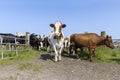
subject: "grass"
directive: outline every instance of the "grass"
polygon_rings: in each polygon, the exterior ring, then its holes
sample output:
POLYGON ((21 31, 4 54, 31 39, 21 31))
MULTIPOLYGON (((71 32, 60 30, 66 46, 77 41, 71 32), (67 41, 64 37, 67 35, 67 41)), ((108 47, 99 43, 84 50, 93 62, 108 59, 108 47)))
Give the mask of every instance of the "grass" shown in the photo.
MULTIPOLYGON (((95 57, 93 57, 93 61, 98 62, 116 62, 120 64, 120 50, 115 49, 111 49, 104 46, 100 46, 102 47, 98 47, 95 52, 95 57)), ((84 52, 79 52, 82 59, 85 60, 89 60, 89 57, 88 59, 89 54, 88 49, 86 49, 85 47, 84 52)))
POLYGON ((19 64, 19 69, 22 70, 28 70, 37 71, 38 72, 42 70, 43 66, 44 65, 40 65, 40 63, 36 63, 28 62, 23 62, 19 64))
MULTIPOLYGON (((0 60, 0 65, 6 65, 13 64, 19 61, 22 61, 34 58, 36 55, 35 53, 38 53, 34 50, 30 49, 29 51, 22 51, 17 54, 19 54, 17 58, 8 59, 4 60, 0 60)), ((14 51, 13 53, 12 53, 8 55, 7 53, 8 56, 15 55, 14 51)))
MULTIPOLYGON (((95 52, 96 53, 94 58, 93 56, 93 61, 96 62, 116 62, 120 64, 120 50, 115 49, 111 49, 104 46, 100 46, 102 47, 98 47, 95 52)), ((6 65, 13 64, 20 61, 25 61, 26 60, 35 58, 36 56, 37 51, 30 49, 30 51, 25 51, 19 52, 19 54, 17 58, 14 58, 6 60, 0 60, 0 65, 6 65)), ((79 54, 81 59, 84 60, 90 61, 89 60, 89 56, 88 58, 89 54, 87 47, 86 49, 85 47, 84 52, 81 52, 79 49, 78 52, 79 54)), ((14 56, 15 54, 16 53, 11 53, 13 54, 10 53, 6 55, 9 56, 14 56)), ((40 52, 41 53, 43 53, 42 49, 40 52)), ((30 64, 33 65, 35 64, 30 64)))
POLYGON ((96 52, 96 57, 94 57, 95 61, 100 62, 115 62, 113 61, 118 62, 117 60, 120 59, 120 50, 112 49, 105 47, 99 47, 96 52), (117 61, 114 60, 115 58, 116 60, 117 61))

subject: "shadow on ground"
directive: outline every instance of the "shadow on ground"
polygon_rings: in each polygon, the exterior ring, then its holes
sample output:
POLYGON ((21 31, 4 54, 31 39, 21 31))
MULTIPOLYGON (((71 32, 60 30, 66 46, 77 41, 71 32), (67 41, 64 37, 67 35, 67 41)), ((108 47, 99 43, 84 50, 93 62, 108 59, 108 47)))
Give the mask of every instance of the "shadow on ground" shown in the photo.
MULTIPOLYGON (((82 60, 88 60, 89 59, 88 55, 89 56, 87 53, 83 52, 82 51, 81 55, 79 51, 78 55, 79 53, 79 58, 77 58, 76 54, 72 55, 74 54, 68 54, 67 52, 63 52, 61 55, 63 56, 61 57, 74 59, 79 59, 80 58, 82 60)), ((54 55, 50 55, 49 53, 45 53, 40 55, 40 59, 45 60, 50 60, 54 61, 54 55)))
POLYGON ((40 59, 47 60, 53 60, 53 56, 52 56, 49 54, 42 54, 41 56, 40 54, 40 59))

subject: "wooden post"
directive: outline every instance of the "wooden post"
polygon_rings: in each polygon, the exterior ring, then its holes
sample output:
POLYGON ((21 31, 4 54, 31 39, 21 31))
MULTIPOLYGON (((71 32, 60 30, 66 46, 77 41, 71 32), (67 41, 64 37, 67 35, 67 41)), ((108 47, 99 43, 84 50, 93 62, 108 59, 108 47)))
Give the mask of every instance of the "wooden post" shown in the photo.
POLYGON ((106 32, 105 31, 101 31, 101 36, 106 37, 106 32))
POLYGON ((0 43, 2 44, 3 43, 3 39, 1 35, 0 37, 0 43))
POLYGON ((26 37, 25 41, 26 40, 25 42, 28 46, 30 41, 30 40, 29 36, 30 38, 30 33, 28 32, 26 32, 26 37))

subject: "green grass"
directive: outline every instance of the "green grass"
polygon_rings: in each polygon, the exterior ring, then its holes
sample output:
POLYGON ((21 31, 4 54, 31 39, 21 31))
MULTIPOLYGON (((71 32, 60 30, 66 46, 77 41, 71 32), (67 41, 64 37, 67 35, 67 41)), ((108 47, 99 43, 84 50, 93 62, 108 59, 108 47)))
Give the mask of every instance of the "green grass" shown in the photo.
MULTIPOLYGON (((29 51, 22 51, 17 54, 19 54, 18 57, 4 60, 0 60, 0 65, 6 65, 13 64, 19 61, 22 61, 30 59, 35 58, 37 52, 34 50, 30 49, 29 51)), ((11 56, 12 54, 12 56, 16 54, 14 52, 6 56, 11 56)))
POLYGON ((95 61, 100 62, 118 62, 120 59, 120 50, 112 49, 105 47, 99 47, 96 51, 96 56, 94 58, 95 61))
MULTIPOLYGON (((100 46, 102 47, 98 47, 95 52, 96 53, 94 58, 93 56, 93 61, 96 62, 115 62, 120 64, 120 50, 115 49, 111 49, 104 46, 100 46)), ((14 64, 14 63, 23 61, 24 62, 26 60, 32 59, 36 57, 37 53, 36 55, 37 51, 31 49, 28 51, 23 51, 19 52, 19 54, 17 58, 15 58, 4 60, 0 60, 0 65, 4 65, 2 66, 7 65, 14 64)), ((85 60, 89 61, 89 56, 88 58, 89 54, 88 50, 86 47, 82 53, 79 49, 78 52, 80 54, 80 58, 83 60, 85 60)), ((6 56, 14 56, 15 54, 15 52, 11 53, 8 54, 7 52, 6 56)), ((43 52, 41 49, 40 53, 44 53, 43 52)), ((24 63, 23 64, 24 66, 24 63)))
MULTIPOLYGON (((95 52, 95 56, 93 57, 93 61, 96 62, 116 62, 120 64, 120 50, 115 49, 111 49, 104 46, 100 46, 102 47, 98 47, 95 52)), ((81 57, 81 59, 85 60, 89 60, 88 55, 89 57, 89 54, 88 49, 85 48, 83 52, 79 52, 81 57)))

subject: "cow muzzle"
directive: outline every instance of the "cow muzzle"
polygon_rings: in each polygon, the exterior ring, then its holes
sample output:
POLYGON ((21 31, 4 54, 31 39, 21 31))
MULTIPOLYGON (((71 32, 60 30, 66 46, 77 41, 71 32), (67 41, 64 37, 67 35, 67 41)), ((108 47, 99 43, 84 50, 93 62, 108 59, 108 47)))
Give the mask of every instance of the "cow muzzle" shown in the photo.
POLYGON ((60 39, 60 36, 56 35, 55 34, 54 39, 60 39))

